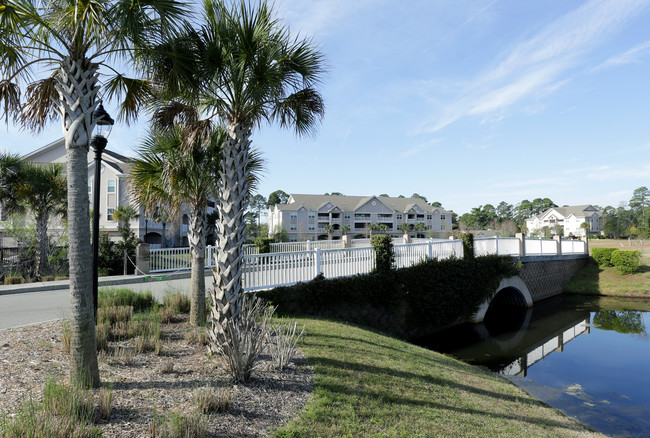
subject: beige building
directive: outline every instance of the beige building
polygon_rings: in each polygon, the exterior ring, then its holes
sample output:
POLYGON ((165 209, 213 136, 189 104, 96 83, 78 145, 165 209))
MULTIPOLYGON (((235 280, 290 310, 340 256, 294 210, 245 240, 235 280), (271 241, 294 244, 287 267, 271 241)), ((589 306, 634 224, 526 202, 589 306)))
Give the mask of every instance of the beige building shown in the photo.
POLYGON ((549 228, 551 234, 560 234, 556 231, 561 227, 564 236, 585 236, 587 232, 590 234, 601 234, 603 229, 604 222, 603 213, 591 205, 578 205, 580 206, 557 207, 553 207, 538 215, 525 220, 528 235, 537 234, 546 226, 549 228), (586 222, 590 224, 588 230, 581 226, 586 222))
POLYGON ((383 224, 387 226, 387 233, 397 238, 404 234, 400 229, 401 224, 409 224, 411 228, 409 234, 413 237, 447 237, 452 230, 451 213, 441 208, 429 205, 421 199, 368 196, 340 196, 293 194, 289 198, 287 204, 278 204, 269 208, 268 215, 269 233, 273 232, 279 228, 283 228, 287 231, 290 241, 315 240, 328 240, 327 226, 331 225, 333 229, 331 235, 332 239, 340 239, 343 233, 340 228, 347 226, 350 230, 347 234, 354 238, 364 238, 369 236, 369 224, 383 224), (424 224, 425 231, 415 231, 418 222, 424 224))
MULTIPOLYGON (((129 196, 128 179, 131 159, 107 149, 102 155, 99 210, 100 214, 100 230, 108 232, 111 238, 116 241, 119 237, 118 230, 118 222, 114 220, 113 213, 119 206, 128 205, 131 201, 129 196)), ((156 247, 162 244, 163 225, 149 217, 140 209, 140 217, 131 222, 131 227, 136 237, 144 242, 152 244, 156 247)), ((60 139, 22 157, 25 160, 38 163, 60 163, 65 166, 66 156, 64 140, 60 139)), ((183 212, 177 221, 165 224, 166 246, 188 246, 187 237, 189 218, 187 213, 183 212)), ((88 184, 89 206, 90 210, 94 210, 93 201, 94 179, 95 172, 94 153, 91 146, 88 156, 88 184)), ((52 233, 62 231, 61 224, 53 223, 50 229, 52 233)), ((208 213, 213 211, 215 205, 213 201, 208 209, 208 213)), ((214 236, 208 236, 208 242, 214 241, 214 236)))

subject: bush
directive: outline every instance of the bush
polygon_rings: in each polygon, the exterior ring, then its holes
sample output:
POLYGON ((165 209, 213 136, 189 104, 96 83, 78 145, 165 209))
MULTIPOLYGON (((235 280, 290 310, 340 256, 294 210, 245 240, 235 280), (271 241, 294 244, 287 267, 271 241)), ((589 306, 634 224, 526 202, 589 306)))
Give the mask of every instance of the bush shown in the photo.
POLYGON ((638 272, 640 265, 640 261, 641 251, 617 250, 612 253, 611 258, 611 263, 621 272, 627 274, 638 272))
POLYGON ((156 304, 155 300, 150 292, 135 292, 129 289, 101 289, 98 294, 98 307, 132 306, 134 312, 141 312, 151 310, 156 304))
POLYGON ((391 235, 376 235, 371 237, 371 243, 375 251, 375 270, 378 272, 387 272, 393 269, 395 264, 395 256, 391 235))
POLYGON ((591 253, 593 259, 597 262, 599 266, 613 266, 611 261, 612 253, 618 250, 617 248, 592 248, 591 253))
POLYGON ((463 256, 465 260, 470 260, 475 257, 474 248, 474 235, 470 233, 464 233, 460 236, 463 243, 463 256))
POLYGON ((284 369, 295 355, 297 343, 304 334, 305 330, 304 326, 298 332, 298 322, 281 323, 273 327, 273 331, 275 335, 269 345, 269 349, 274 369, 279 370, 284 369))
POLYGON ((4 284, 7 285, 24 284, 24 279, 21 277, 6 277, 4 281, 4 284))
POLYGON ((259 236, 255 239, 254 243, 258 249, 259 254, 271 253, 271 244, 274 240, 271 238, 259 236))

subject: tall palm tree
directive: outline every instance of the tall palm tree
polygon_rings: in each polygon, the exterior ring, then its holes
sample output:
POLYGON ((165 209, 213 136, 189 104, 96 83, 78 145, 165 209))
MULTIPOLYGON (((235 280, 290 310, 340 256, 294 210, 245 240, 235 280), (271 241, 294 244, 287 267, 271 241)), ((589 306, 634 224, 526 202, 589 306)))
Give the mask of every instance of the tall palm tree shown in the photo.
MULTIPOLYGON (((139 157, 133 161, 130 185, 134 199, 148 211, 156 211, 160 205, 165 205, 173 213, 177 215, 183 207, 189 207, 190 213, 188 232, 191 260, 191 301, 190 322, 195 325, 205 325, 205 246, 207 225, 206 220, 208 202, 216 198, 219 166, 226 131, 222 129, 214 130, 206 147, 197 142, 188 150, 183 149, 182 130, 178 127, 168 130, 152 131, 139 150, 139 157)), ((258 151, 252 151, 248 163, 254 182, 248 186, 254 188, 262 162, 258 151)))
POLYGON ((97 121, 93 119, 93 113, 99 103, 98 96, 101 86, 99 74, 100 67, 107 67, 111 76, 105 82, 108 99, 114 97, 120 101, 122 118, 129 122, 135 118, 144 96, 149 94, 149 82, 130 78, 118 73, 107 64, 115 59, 130 59, 139 48, 152 45, 176 27, 175 20, 184 14, 184 3, 174 0, 2 0, 0 4, 0 83, 0 108, 8 122, 9 116, 27 128, 38 131, 54 118, 61 117, 67 154, 68 210, 71 307, 71 374, 75 379, 83 378, 86 385, 98 386, 100 382, 97 361, 92 290, 90 236, 87 184, 87 157, 91 133, 97 121), (49 72, 45 78, 31 82, 33 71, 49 72), (23 101, 21 89, 25 82, 29 82, 23 101))
MULTIPOLYGON (((214 283, 211 337, 213 344, 222 344, 223 328, 228 320, 237 316, 242 300, 243 243, 246 237, 245 213, 247 209, 248 163, 252 132, 263 123, 276 121, 283 127, 293 128, 299 135, 311 133, 324 113, 323 99, 316 89, 325 71, 323 57, 311 41, 292 37, 287 27, 275 18, 270 7, 263 0, 255 7, 243 0, 237 4, 216 0, 205 0, 203 4, 203 23, 198 30, 188 29, 183 38, 172 41, 151 64, 157 72, 157 79, 167 87, 168 99, 180 98, 181 102, 203 110, 203 116, 209 119, 219 118, 227 124, 219 182, 217 237, 218 253, 214 278, 214 283)), ((168 106, 161 112, 168 120, 183 116, 182 107, 168 106)), ((192 142, 197 136, 188 136, 188 142, 192 142)))
POLYGON ((48 265, 47 249, 48 243, 48 222, 51 217, 65 217, 67 213, 67 185, 63 167, 58 164, 43 165, 35 163, 25 163, 16 192, 18 200, 30 210, 34 216, 36 228, 37 254, 35 277, 39 278, 47 271, 48 265))

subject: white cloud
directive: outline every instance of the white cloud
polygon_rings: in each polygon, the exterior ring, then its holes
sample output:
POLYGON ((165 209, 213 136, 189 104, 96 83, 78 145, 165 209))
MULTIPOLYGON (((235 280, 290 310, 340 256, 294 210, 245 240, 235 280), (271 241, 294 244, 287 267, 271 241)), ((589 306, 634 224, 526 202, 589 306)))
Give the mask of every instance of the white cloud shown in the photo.
POLYGON ((453 103, 446 105, 441 112, 428 120, 420 130, 427 132, 436 132, 464 117, 486 114, 497 111, 502 111, 527 97, 539 94, 550 94, 566 83, 571 70, 580 64, 582 56, 603 40, 625 26, 627 22, 640 14, 649 4, 647 0, 592 0, 573 11, 555 20, 540 30, 536 35, 515 45, 494 68, 487 70, 466 84, 463 91, 452 97, 453 103))
POLYGON ((410 148, 403 152, 399 157, 404 158, 410 157, 431 148, 434 145, 444 140, 442 139, 433 139, 426 142, 420 143, 410 148))
POLYGON ((279 12, 278 16, 282 17, 290 24, 292 29, 295 29, 304 35, 311 36, 317 35, 322 36, 333 31, 338 26, 340 22, 367 6, 382 7, 376 3, 369 0, 357 0, 353 1, 343 0, 312 0, 308 1, 298 0, 284 0, 277 3, 279 12))
POLYGON ((647 41, 623 53, 610 58, 603 63, 594 70, 604 69, 626 64, 636 63, 640 62, 640 58, 649 54, 650 54, 650 41, 647 41))

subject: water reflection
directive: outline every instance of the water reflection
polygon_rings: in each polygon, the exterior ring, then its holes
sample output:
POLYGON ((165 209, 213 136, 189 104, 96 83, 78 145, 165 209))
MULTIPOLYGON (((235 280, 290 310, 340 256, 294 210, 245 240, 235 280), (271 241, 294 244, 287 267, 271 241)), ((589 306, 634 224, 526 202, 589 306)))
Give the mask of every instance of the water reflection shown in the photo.
POLYGON ((458 326, 425 339, 420 339, 418 343, 431 349, 451 354, 465 362, 482 365, 497 373, 508 376, 526 376, 528 369, 540 360, 555 351, 563 351, 565 345, 580 335, 590 333, 590 311, 565 307, 562 296, 539 303, 531 308, 502 307, 487 313, 483 323, 458 326))

